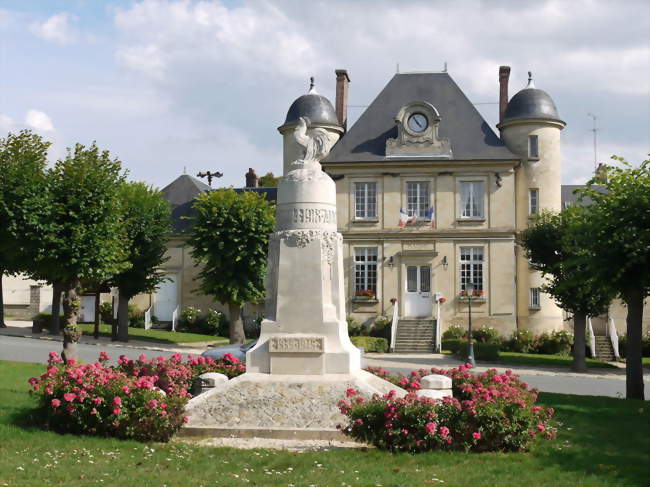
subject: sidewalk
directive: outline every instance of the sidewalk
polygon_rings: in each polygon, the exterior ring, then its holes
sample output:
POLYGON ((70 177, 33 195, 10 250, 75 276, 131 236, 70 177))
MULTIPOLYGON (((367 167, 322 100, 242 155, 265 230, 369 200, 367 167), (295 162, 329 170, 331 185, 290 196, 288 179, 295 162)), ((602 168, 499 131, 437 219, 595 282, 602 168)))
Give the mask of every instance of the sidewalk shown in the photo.
MULTIPOLYGON (((155 341, 139 340, 130 340, 127 342, 113 341, 108 337, 100 337, 97 339, 88 335, 82 335, 79 343, 86 345, 92 345, 100 347, 104 347, 107 345, 136 349, 144 349, 154 351, 158 351, 187 354, 195 354, 199 355, 206 350, 211 342, 195 342, 188 344, 167 344, 155 341)), ((46 330, 42 333, 32 333, 32 323, 27 321, 18 321, 6 320, 7 328, 0 328, 0 335, 62 342, 64 337, 51 335, 46 330)))

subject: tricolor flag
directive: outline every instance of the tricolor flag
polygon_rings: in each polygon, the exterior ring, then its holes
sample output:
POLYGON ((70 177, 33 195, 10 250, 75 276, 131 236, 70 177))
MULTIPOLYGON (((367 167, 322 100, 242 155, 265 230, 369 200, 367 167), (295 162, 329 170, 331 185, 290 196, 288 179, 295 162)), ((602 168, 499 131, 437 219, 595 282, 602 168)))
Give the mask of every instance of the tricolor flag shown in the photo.
POLYGON ((400 228, 404 228, 409 220, 409 217, 407 212, 402 208, 400 208, 400 213, 399 222, 398 224, 400 228))
POLYGON ((433 228, 436 228, 435 211, 434 207, 432 207, 428 209, 426 213, 426 218, 430 220, 432 229, 433 228))

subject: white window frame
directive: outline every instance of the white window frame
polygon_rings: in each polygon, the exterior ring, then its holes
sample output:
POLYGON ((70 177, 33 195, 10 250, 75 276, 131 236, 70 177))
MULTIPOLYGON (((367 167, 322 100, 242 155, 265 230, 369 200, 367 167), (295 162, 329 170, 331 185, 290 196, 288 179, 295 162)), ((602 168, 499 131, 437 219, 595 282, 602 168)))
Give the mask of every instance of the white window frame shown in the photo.
POLYGON ((539 287, 534 287, 536 288, 530 288, 529 293, 529 308, 534 309, 540 309, 541 307, 541 291, 539 287))
POLYGON ((470 282, 474 284, 476 291, 485 291, 484 281, 486 273, 486 260, 485 262, 486 248, 483 246, 461 246, 458 251, 459 265, 459 287, 460 291, 465 290, 465 285, 470 282), (469 259, 465 259, 464 256, 469 256, 469 259), (465 279, 468 274, 470 279, 465 279))
POLYGON ((539 188, 529 188, 529 216, 534 216, 539 214, 539 188))
POLYGON ((354 220, 361 221, 378 221, 378 183, 375 181, 353 181, 352 185, 353 189, 354 213, 354 220), (370 214, 369 207, 369 203, 372 199, 374 203, 374 214, 370 214), (363 208, 360 208, 359 200, 358 196, 363 192, 363 208), (358 190, 363 187, 361 192, 358 190), (375 188, 371 191, 369 188, 375 188))
POLYGON ((416 216, 418 220, 430 220, 427 216, 427 212, 431 207, 431 190, 432 186, 431 181, 425 180, 408 180, 405 184, 405 198, 406 200, 405 209, 409 217, 416 216), (411 206, 410 201, 412 195, 410 185, 415 185, 413 188, 417 189, 413 194, 415 197, 415 207, 411 206))
POLYGON ((539 139, 538 135, 533 134, 528 136, 528 157, 532 159, 537 159, 540 157, 539 144, 539 139))
POLYGON ((457 181, 457 193, 458 215, 458 220, 485 220, 486 210, 487 205, 486 178, 462 178, 457 181), (466 214, 466 207, 463 196, 466 195, 465 188, 469 186, 469 195, 472 211, 466 214), (481 195, 476 194, 475 188, 481 187, 481 195), (476 212, 473 211, 476 206, 476 212))
POLYGON ((352 248, 353 256, 353 298, 356 297, 356 291, 370 289, 374 291, 376 296, 378 296, 379 270, 379 248, 376 246, 360 246, 352 248), (374 262, 370 259, 374 256, 374 262), (374 274, 372 271, 374 266, 374 274))

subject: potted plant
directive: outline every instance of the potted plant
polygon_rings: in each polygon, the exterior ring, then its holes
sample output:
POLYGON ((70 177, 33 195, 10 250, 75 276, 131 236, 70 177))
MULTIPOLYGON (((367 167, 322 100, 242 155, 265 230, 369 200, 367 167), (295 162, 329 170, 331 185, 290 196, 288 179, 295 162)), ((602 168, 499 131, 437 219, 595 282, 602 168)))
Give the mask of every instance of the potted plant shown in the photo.
POLYGON ((373 290, 369 289, 364 289, 366 290, 357 290, 356 293, 356 299, 359 300, 371 300, 375 299, 375 293, 373 290))

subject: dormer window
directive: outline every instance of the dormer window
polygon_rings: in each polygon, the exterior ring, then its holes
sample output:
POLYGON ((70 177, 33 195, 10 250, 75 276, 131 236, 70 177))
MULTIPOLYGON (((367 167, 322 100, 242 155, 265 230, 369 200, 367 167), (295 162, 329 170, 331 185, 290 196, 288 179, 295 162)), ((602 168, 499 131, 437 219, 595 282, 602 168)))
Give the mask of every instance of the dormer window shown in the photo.
POLYGON ((538 136, 536 135, 529 135, 528 140, 528 157, 531 158, 539 158, 539 149, 538 136))

